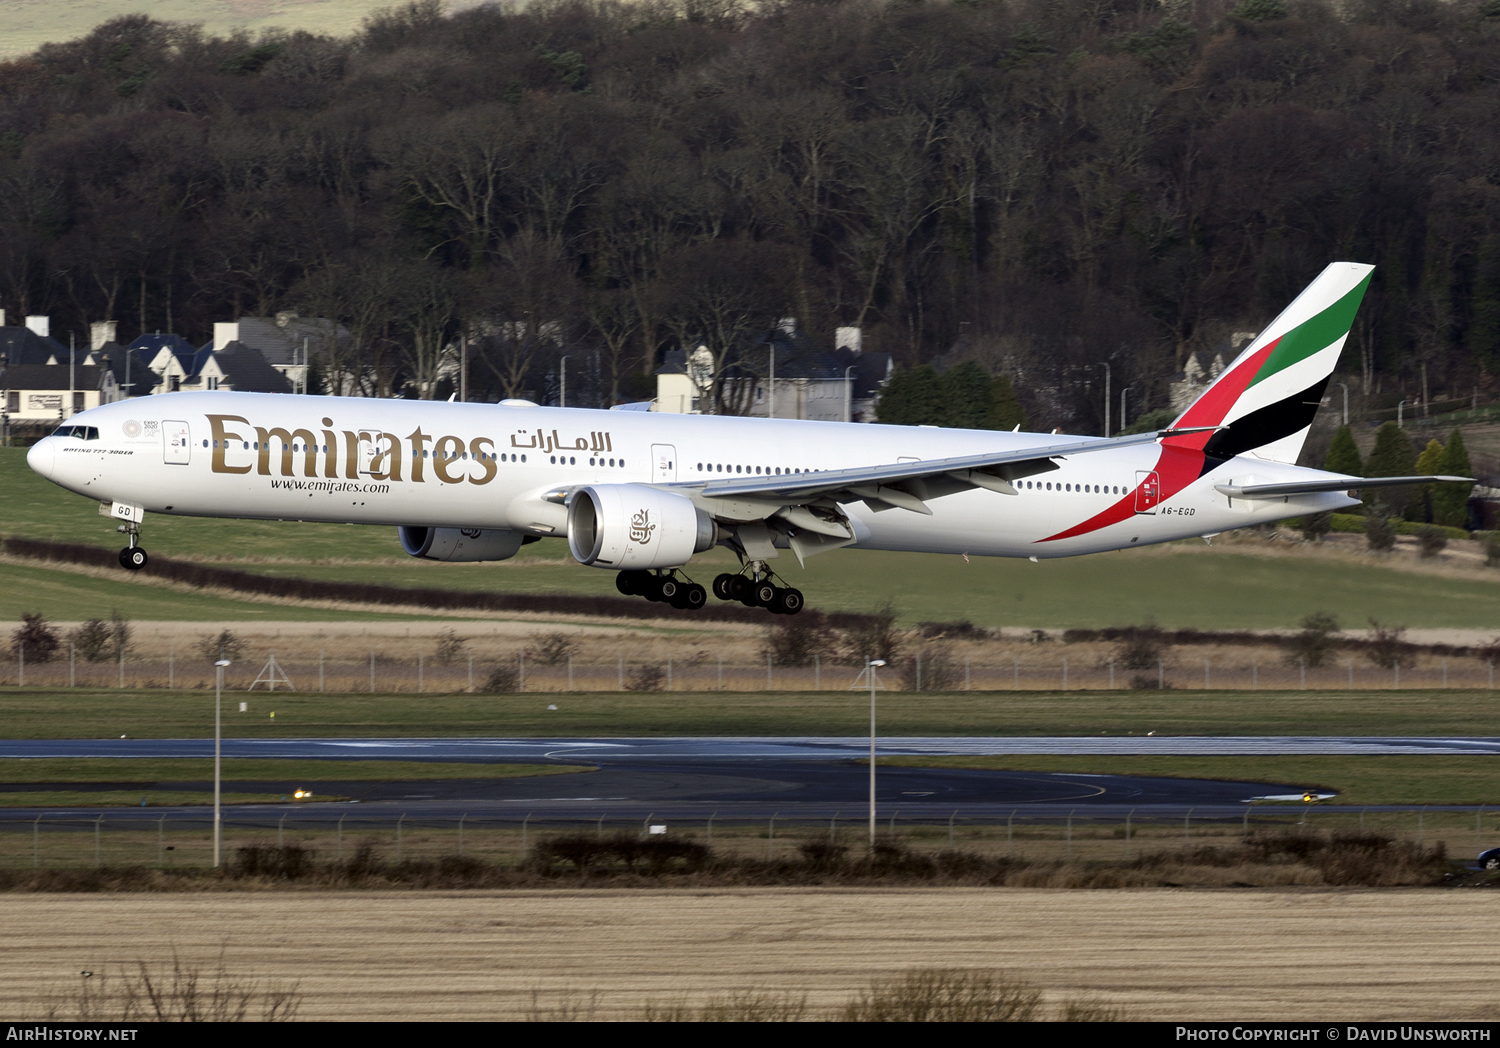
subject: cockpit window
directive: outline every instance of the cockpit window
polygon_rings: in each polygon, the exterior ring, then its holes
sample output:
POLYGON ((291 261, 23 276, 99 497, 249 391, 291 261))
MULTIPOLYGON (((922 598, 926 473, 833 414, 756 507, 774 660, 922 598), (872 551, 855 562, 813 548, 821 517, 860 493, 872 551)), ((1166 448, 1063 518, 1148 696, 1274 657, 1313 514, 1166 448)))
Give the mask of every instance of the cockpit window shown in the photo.
POLYGON ((54 430, 52 435, 64 437, 69 436, 84 440, 99 440, 99 432, 97 427, 64 425, 54 430))

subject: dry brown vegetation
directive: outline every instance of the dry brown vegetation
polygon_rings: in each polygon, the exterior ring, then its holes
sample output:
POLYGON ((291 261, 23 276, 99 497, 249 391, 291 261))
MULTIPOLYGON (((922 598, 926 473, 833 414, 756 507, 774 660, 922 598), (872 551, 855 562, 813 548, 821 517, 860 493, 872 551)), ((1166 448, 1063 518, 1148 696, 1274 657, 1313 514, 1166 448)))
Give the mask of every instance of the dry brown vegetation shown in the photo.
POLYGON ((0 954, 0 1007, 9 1016, 42 1016, 41 1000, 78 980, 79 971, 181 962, 210 972, 220 960, 242 980, 296 982, 302 1020, 461 1020, 536 1018, 639 1019, 647 1006, 701 1010, 751 993, 771 1002, 805 998, 810 1016, 833 1014, 878 980, 900 980, 915 968, 1020 974, 1041 992, 1046 1013, 1092 1001, 1138 1020, 1400 1020, 1489 1018, 1500 965, 1489 942, 1500 908, 1496 893, 1350 889, 1063 892, 1031 889, 817 888, 414 892, 14 895, 7 898, 7 950, 0 954))

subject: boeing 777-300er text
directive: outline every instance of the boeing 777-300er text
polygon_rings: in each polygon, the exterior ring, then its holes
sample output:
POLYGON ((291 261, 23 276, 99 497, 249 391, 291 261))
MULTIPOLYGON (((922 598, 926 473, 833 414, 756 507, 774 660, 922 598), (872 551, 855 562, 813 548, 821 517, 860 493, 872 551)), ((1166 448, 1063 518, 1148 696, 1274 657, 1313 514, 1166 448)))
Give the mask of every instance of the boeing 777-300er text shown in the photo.
POLYGON ((488 404, 186 391, 108 404, 78 414, 31 448, 27 461, 38 474, 99 504, 129 534, 120 564, 138 570, 148 559, 137 539, 146 514, 396 525, 401 546, 413 557, 450 561, 502 561, 541 536, 564 536, 579 563, 616 572, 619 590, 695 610, 706 602, 706 589, 681 573, 692 557, 720 544, 737 553, 743 569, 714 580, 714 595, 786 614, 801 610, 804 597, 770 567, 785 550, 799 560, 841 547, 1041 559, 1159 543, 1355 505, 1349 490, 1461 479, 1448 476, 1355 478, 1294 465, 1373 272, 1368 264, 1333 263, 1164 431, 1115 438, 543 407, 519 400, 488 404))

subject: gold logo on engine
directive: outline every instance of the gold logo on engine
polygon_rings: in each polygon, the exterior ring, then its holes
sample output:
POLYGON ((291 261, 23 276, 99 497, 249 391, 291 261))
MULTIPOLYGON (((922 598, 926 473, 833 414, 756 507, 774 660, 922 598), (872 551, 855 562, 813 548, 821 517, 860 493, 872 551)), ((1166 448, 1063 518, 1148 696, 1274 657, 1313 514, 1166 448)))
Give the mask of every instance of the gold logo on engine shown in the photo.
POLYGON ((649 513, 647 509, 642 509, 633 515, 630 530, 630 537, 633 542, 644 545, 650 542, 652 533, 657 526, 649 522, 649 513))

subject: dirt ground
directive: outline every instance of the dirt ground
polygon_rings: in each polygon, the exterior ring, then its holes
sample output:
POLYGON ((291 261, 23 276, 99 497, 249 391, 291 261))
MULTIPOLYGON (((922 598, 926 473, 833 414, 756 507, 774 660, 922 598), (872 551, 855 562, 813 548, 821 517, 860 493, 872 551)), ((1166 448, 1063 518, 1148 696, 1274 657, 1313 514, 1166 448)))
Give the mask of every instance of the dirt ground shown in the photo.
POLYGON ((302 1019, 470 1020, 525 1017, 529 1008, 587 1005, 597 990, 595 1018, 634 1018, 645 1004, 699 1003, 733 990, 806 993, 813 1008, 835 1007, 876 976, 926 966, 1003 967, 1045 989, 1048 1001, 1092 993, 1140 1020, 1399 1020, 1495 1018, 1500 967, 1492 942, 1500 895, 1479 892, 1331 890, 1237 891, 851 890, 722 890, 376 893, 8 895, 0 964, 0 1015, 33 1018, 41 996, 77 987, 81 970, 116 972, 138 961, 181 960, 211 968, 219 957, 236 977, 299 982, 302 1019))

